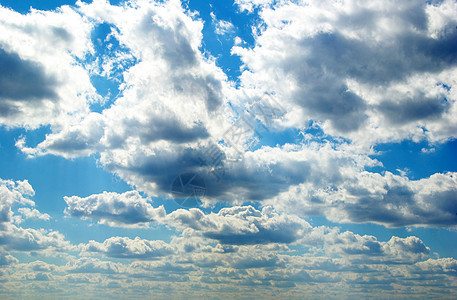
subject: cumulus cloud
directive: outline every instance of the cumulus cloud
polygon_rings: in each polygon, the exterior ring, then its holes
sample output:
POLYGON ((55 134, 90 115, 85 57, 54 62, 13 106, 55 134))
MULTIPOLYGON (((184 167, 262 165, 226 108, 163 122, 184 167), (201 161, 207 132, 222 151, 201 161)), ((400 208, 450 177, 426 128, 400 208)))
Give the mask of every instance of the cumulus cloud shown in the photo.
POLYGON ((35 194, 35 193, 32 187, 27 180, 21 181, 6 180, 0 179, 0 222, 11 222, 13 214, 12 208, 13 204, 17 203, 25 205, 33 206, 36 204, 29 198, 35 194))
POLYGON ((64 212, 69 216, 97 221, 108 226, 147 227, 147 223, 164 217, 165 213, 163 206, 155 208, 148 202, 150 199, 142 197, 137 191, 130 191, 122 194, 106 192, 100 194, 96 194, 83 198, 76 196, 68 197, 64 197, 67 207, 64 212))
POLYGON ((322 249, 329 255, 336 255, 343 257, 356 264, 376 264, 380 263, 387 264, 409 264, 417 262, 429 257, 430 253, 430 248, 425 245, 420 239, 414 236, 410 236, 406 238, 401 238, 394 236, 387 242, 378 241, 375 236, 367 235, 362 236, 349 231, 341 232, 336 228, 315 227, 312 232, 302 240, 303 244, 312 247, 321 244, 322 249))
POLYGON ((15 206, 35 206, 35 202, 30 199, 35 193, 32 187, 27 180, 21 181, 6 180, 0 179, 0 246, 7 251, 41 251, 44 253, 47 251, 64 251, 71 250, 73 246, 65 239, 64 235, 57 231, 43 229, 23 228, 13 223, 20 223, 23 221, 22 216, 26 219, 41 219, 46 221, 50 219, 50 215, 41 213, 36 208, 22 207, 17 209, 20 215, 15 215, 16 209, 15 206))
POLYGON ((311 214, 324 215, 329 219, 336 222, 353 222, 360 223, 371 222, 385 225, 391 227, 398 227, 411 225, 416 226, 455 226, 457 222, 456 194, 457 190, 456 174, 452 172, 441 174, 434 174, 429 177, 418 180, 410 180, 406 177, 397 175, 387 172, 383 175, 369 172, 355 172, 340 183, 329 188, 323 187, 317 188, 308 184, 303 184, 290 188, 288 192, 280 194, 274 201, 278 209, 290 212, 295 211, 304 214, 311 214))
POLYGON ((173 248, 163 241, 159 240, 153 241, 141 239, 137 237, 133 240, 126 237, 111 237, 102 243, 91 241, 87 244, 82 246, 83 251, 97 253, 101 253, 109 257, 118 258, 145 259, 155 259, 155 258, 169 255, 173 253, 173 248))
POLYGON ((5 266, 18 263, 18 259, 17 259, 13 256, 8 254, 0 253, 0 266, 5 266))
MULTIPOLYGON (((56 96, 54 89, 54 85, 56 85, 56 80, 52 78, 47 78, 43 71, 43 67, 38 64, 27 60, 23 60, 15 53, 8 53, 1 49, 0 50, 0 64, 5 72, 3 72, 0 78, 0 99, 4 100, 21 101, 34 101, 46 99, 53 100, 56 96), (7 69, 9 73, 5 73, 7 69)), ((15 106, 11 106, 11 110, 13 111, 17 109, 15 106)), ((2 116, 8 113, 7 111, 2 111, 2 116)))
MULTIPOLYGON (((240 43, 231 51, 242 58, 244 72, 236 89, 203 48, 203 21, 177 1, 132 1, 117 6, 101 0, 90 3, 77 2, 77 7, 63 7, 51 12, 32 11, 24 16, 0 6, 0 70, 9 69, 0 75, 0 125, 33 128, 50 123, 50 131, 37 146, 28 145, 27 136, 17 139, 16 146, 29 157, 50 154, 71 158, 96 154, 100 165, 135 187, 138 191, 65 197, 65 215, 117 227, 147 228, 151 222, 167 225, 176 231, 170 242, 115 236, 99 242, 92 240, 74 247, 59 231, 19 227, 23 219, 50 220, 50 216, 34 208, 32 187, 25 181, 0 180, 0 280, 25 287, 33 279, 34 287, 71 297, 68 285, 122 288, 125 296, 151 292, 158 297, 174 289, 189 298, 195 290, 230 291, 229 297, 263 296, 256 293, 274 290, 280 298, 303 298, 314 290, 332 293, 364 293, 369 289, 388 296, 409 295, 412 282, 426 290, 421 294, 437 298, 434 288, 440 284, 455 292, 456 261, 452 258, 430 259, 431 246, 414 236, 378 240, 375 236, 325 227, 313 227, 303 218, 318 215, 335 222, 372 222, 388 226, 456 226, 456 173, 438 173, 416 181, 386 172, 380 174, 366 171, 368 167, 383 165, 371 157, 373 144, 411 139, 438 142, 455 137, 456 127, 456 1, 425 2, 413 1, 311 1, 303 2, 235 0, 239 8, 260 16, 253 48, 242 48, 240 43), (234 147, 223 136, 239 119, 231 107, 241 111, 266 90, 284 107, 282 116, 268 124, 274 138, 288 128, 301 133, 299 143, 251 148, 237 161, 229 160, 234 147), (207 184, 205 204, 225 200, 237 204, 214 212, 195 208, 165 213, 164 206, 153 207, 149 197, 140 195, 139 190, 151 196, 169 195, 172 180, 182 173, 200 174, 207 184), (68 255, 63 266, 38 261, 19 265, 14 252, 47 252, 81 250, 79 259, 68 255), (96 50, 90 38, 101 25, 110 29, 109 38, 123 50, 91 62, 96 50), (109 101, 96 94, 89 77, 95 75, 120 81, 119 94, 109 101), (222 150, 223 171, 218 182, 203 161, 211 159, 211 147, 216 143, 222 150), (306 133, 311 122, 314 130, 322 130, 326 140, 306 133), (259 209, 240 203, 260 200, 259 209), (91 104, 103 102, 102 109, 91 111, 91 104), (387 293, 394 285, 402 288, 399 293, 387 293)), ((232 23, 211 17, 217 35, 233 32, 232 23)))
MULTIPOLYGON (((392 2, 371 5, 355 1, 342 3, 310 1, 308 5, 281 2, 266 6, 262 1, 250 3, 262 7, 259 14, 264 23, 255 34, 256 45, 253 49, 233 48, 245 63, 246 70, 241 77, 241 88, 236 90, 228 85, 226 77, 213 61, 201 52, 203 22, 176 1, 160 3, 133 0, 132 5, 114 6, 105 1, 95 1, 91 4, 79 3, 76 12, 86 18, 78 19, 73 9, 65 8, 51 14, 62 28, 67 28, 61 18, 68 15, 72 21, 84 22, 82 38, 67 38, 79 56, 90 50, 89 43, 82 46, 94 24, 105 24, 111 28, 111 38, 116 39, 136 60, 134 65, 124 70, 122 92, 111 105, 100 112, 92 112, 66 118, 64 123, 52 127, 52 132, 36 147, 28 147, 25 139, 19 139, 16 146, 31 156, 49 154, 74 157, 100 153, 99 163, 108 171, 117 174, 125 181, 151 196, 169 195, 172 180, 182 173, 199 173, 208 184, 206 195, 210 201, 261 201, 273 198, 282 199, 272 203, 281 207, 288 202, 293 210, 324 214, 331 219, 339 221, 374 222, 395 226, 455 224, 455 216, 445 210, 452 209, 452 184, 439 196, 442 207, 435 207, 424 191, 411 187, 420 185, 406 180, 399 184, 388 184, 390 176, 363 172, 364 168, 376 163, 366 155, 369 146, 379 142, 426 138, 433 142, 454 137, 455 125, 452 116, 457 108, 454 104, 454 28, 449 27, 456 22, 449 12, 453 6, 448 0, 435 5, 410 1, 398 5, 392 2), (230 164, 227 156, 222 156, 223 183, 216 182, 211 166, 205 166, 202 161, 208 160, 212 141, 219 141, 235 118, 227 102, 242 108, 260 91, 272 91, 287 113, 273 124, 275 131, 289 127, 304 128, 310 119, 326 133, 345 136, 351 143, 345 147, 338 145, 288 145, 262 148, 246 152, 241 162, 230 164), (358 183, 387 186, 384 190, 364 192, 358 183), (434 217, 421 210, 421 203, 432 206, 434 217), (378 212, 359 214, 362 208, 379 207, 378 212), (351 198, 343 203, 337 197, 351 198)), ((127 212, 114 212, 127 217, 122 223, 138 227, 154 218, 150 215, 144 216, 138 211, 138 222, 128 218, 127 212)), ((95 215, 78 212, 85 217, 110 225, 111 208, 97 216, 99 210, 95 209, 95 215)), ((225 154, 234 149, 225 142, 219 145, 225 154)), ((40 15, 31 14, 26 20, 33 23, 40 15)), ((32 60, 15 50, 21 60, 32 60)), ((47 61, 42 60, 43 69, 48 69, 47 61)), ((142 204, 144 210, 150 214, 146 204, 142 204)), ((24 39, 32 38, 23 32, 24 39)), ((80 200, 73 198, 72 205, 80 200)))
POLYGON ((69 273, 95 273, 110 274, 114 274, 119 273, 122 269, 120 265, 112 262, 99 260, 101 259, 84 257, 76 260, 70 260, 65 266, 66 271, 69 273))
POLYGON ((261 211, 256 209, 251 206, 236 206, 228 208, 223 208, 217 214, 213 213, 205 215, 201 210, 197 209, 184 210, 180 209, 167 215, 167 222, 173 226, 178 226, 178 228, 191 228, 205 237, 210 239, 217 240, 223 244, 232 244, 236 245, 251 244, 280 243, 292 243, 299 239, 303 233, 309 230, 310 226, 305 220, 291 216, 279 215, 270 207, 265 207, 261 211))
POLYGON ((30 128, 36 128, 42 125, 51 124, 55 126, 66 122, 68 115, 81 115, 87 110, 89 102, 98 101, 93 87, 90 82, 88 73, 74 58, 82 59, 84 55, 91 51, 90 32, 92 25, 70 7, 64 6, 55 11, 42 11, 32 10, 27 16, 0 6, 0 30, 2 34, 0 38, 0 69, 2 74, 0 78, 0 124, 8 126, 24 126, 30 128))
POLYGON ((18 211, 20 213, 27 219, 38 219, 46 221, 50 220, 50 215, 46 213, 41 213, 36 209, 32 209, 25 207, 23 208, 19 208, 18 211))
POLYGON ((0 230, 0 244, 5 250, 14 251, 40 251, 38 250, 65 251, 70 250, 74 248, 69 241, 67 241, 62 233, 55 231, 42 229, 38 230, 30 228, 22 228, 9 223, 1 225, 0 230))
POLYGON ((425 261, 416 263, 413 267, 412 273, 427 274, 448 274, 452 276, 457 276, 457 261, 453 258, 442 258, 438 259, 429 259, 425 261))
MULTIPOLYGON (((452 0, 433 4, 417 1, 406 1, 399 5, 395 1, 367 3, 356 1, 307 1, 307 3, 283 2, 263 6, 260 15, 264 22, 258 30, 257 43, 253 50, 235 46, 233 52, 239 55, 248 69, 240 77, 245 87, 253 87, 276 92, 277 96, 288 109, 287 123, 299 127, 306 127, 308 120, 321 121, 326 132, 348 138, 357 143, 367 144, 412 138, 444 141, 455 136, 450 129, 456 126, 454 120, 456 99, 454 90, 456 74, 455 56, 456 18, 449 13, 456 7, 452 0), (443 83, 451 89, 443 89, 443 83)), ((261 2, 239 1, 257 5, 261 2)))

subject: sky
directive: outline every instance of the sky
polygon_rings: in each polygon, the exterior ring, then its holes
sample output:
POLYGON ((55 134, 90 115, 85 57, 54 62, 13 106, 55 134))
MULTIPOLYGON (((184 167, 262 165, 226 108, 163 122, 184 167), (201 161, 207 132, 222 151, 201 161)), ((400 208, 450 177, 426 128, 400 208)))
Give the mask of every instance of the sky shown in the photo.
POLYGON ((0 0, 0 298, 177 299, 271 299, 355 299, 362 298, 455 299, 457 286, 457 1, 262 0, 204 1, 197 0, 61 1, 22 1, 0 0))

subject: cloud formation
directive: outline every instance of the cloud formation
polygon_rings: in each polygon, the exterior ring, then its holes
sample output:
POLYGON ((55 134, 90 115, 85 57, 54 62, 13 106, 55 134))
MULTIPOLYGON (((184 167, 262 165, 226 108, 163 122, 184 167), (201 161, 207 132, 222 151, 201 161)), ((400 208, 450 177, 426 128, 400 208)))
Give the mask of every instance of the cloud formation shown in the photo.
POLYGON ((257 43, 253 50, 237 46, 232 50, 242 58, 247 70, 240 76, 245 87, 253 87, 276 92, 277 96, 288 109, 287 123, 299 127, 306 127, 308 120, 321 121, 324 129, 327 133, 351 139, 355 143, 368 144, 397 141, 407 138, 441 141, 455 137, 455 90, 443 88, 455 86, 456 50, 455 39, 457 35, 455 28, 457 20, 450 11, 455 10, 455 1, 444 1, 434 4, 417 1, 406 1, 399 5, 394 1, 370 3, 355 1, 346 1, 339 3, 332 1, 309 1, 305 4, 292 2, 263 2, 239 1, 242 7, 245 2, 263 7, 260 14, 264 24, 258 31, 257 43))
POLYGON ((148 223, 164 217, 165 213, 163 206, 155 208, 147 201, 150 199, 142 197, 137 191, 130 191, 122 194, 105 192, 101 194, 96 194, 83 198, 76 196, 68 197, 64 197, 67 207, 64 212, 70 216, 85 219, 90 219, 109 226, 120 226, 145 227, 148 223))
POLYGON ((235 206, 228 208, 223 208, 217 214, 213 213, 206 215, 200 210, 195 208, 188 210, 181 209, 173 212, 166 217, 166 221, 172 226, 176 226, 181 229, 186 228, 191 228, 204 237, 219 241, 222 244, 242 245, 247 244, 288 243, 293 243, 303 235, 306 231, 310 229, 310 225, 304 220, 291 216, 278 215, 271 207, 265 207, 260 211, 250 206, 235 206))
POLYGON ((138 237, 132 240, 132 239, 124 237, 112 237, 100 243, 91 240, 88 244, 82 246, 83 250, 87 252, 102 253, 108 257, 119 258, 146 259, 152 259, 173 253, 173 248, 161 240, 153 241, 145 240, 138 237))

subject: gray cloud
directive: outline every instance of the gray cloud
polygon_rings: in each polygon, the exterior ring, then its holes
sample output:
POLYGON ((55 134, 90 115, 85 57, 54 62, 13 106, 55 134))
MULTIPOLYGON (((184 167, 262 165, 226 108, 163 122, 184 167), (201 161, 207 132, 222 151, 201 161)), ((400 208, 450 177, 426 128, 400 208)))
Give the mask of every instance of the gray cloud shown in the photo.
MULTIPOLYGON (((56 98, 56 94, 55 89, 57 85, 57 81, 46 74, 42 66, 35 62, 21 59, 16 53, 9 53, 0 48, 0 99, 3 101, 7 100, 20 101, 30 101, 47 99, 51 100, 56 98)), ((3 114, 7 113, 7 109, 1 109, 3 114)), ((11 112, 15 110, 14 106, 10 108, 11 112)), ((1 103, 4 108, 6 103, 1 103)))
POLYGON ((443 99, 437 99, 422 97, 423 98, 411 99, 407 99, 397 102, 386 100, 380 103, 377 108, 388 120, 394 124, 403 124, 420 120, 435 119, 439 118, 442 114, 448 110, 450 105, 443 99))

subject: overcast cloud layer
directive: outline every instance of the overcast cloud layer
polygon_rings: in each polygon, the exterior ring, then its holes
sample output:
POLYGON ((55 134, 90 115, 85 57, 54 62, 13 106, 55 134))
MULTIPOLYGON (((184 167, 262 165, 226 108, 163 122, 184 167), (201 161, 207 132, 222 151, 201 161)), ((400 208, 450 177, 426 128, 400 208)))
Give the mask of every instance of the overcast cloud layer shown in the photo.
POLYGON ((178 0, 162 1, 131 0, 115 6, 104 0, 93 0, 48 11, 33 10, 24 15, 0 5, 0 122, 2 132, 22 132, 14 138, 15 151, 27 162, 52 157, 75 163, 89 156, 97 166, 131 187, 122 193, 108 190, 90 195, 68 193, 58 199, 48 199, 66 208, 57 216, 39 211, 34 200, 36 188, 25 178, 0 178, 0 295, 30 297, 36 293, 98 297, 111 293, 116 297, 164 297, 168 293, 185 297, 339 297, 364 297, 372 295, 450 298, 456 293, 457 261, 445 256, 409 231, 421 228, 454 232, 457 224, 457 171, 439 170, 421 178, 408 176, 408 170, 388 171, 379 159, 378 146, 404 142, 422 143, 427 154, 457 138, 457 1, 301 1, 235 0, 232 18, 219 19, 213 10, 207 17, 178 0), (172 182, 196 174, 205 185, 200 207, 166 209, 168 201, 178 197, 172 182), (210 23, 220 45, 231 40, 230 53, 241 61, 237 81, 230 80, 217 58, 208 50, 210 38, 204 35, 210 23), (65 221, 97 233, 95 238, 68 239, 65 233, 65 221), (382 236, 341 229, 345 225, 369 224, 387 231, 382 236), (252 20, 251 41, 241 34, 237 17, 252 20), (102 94, 96 79, 116 86, 117 94, 102 94), (36 130, 45 130, 44 134, 32 135, 36 130))

